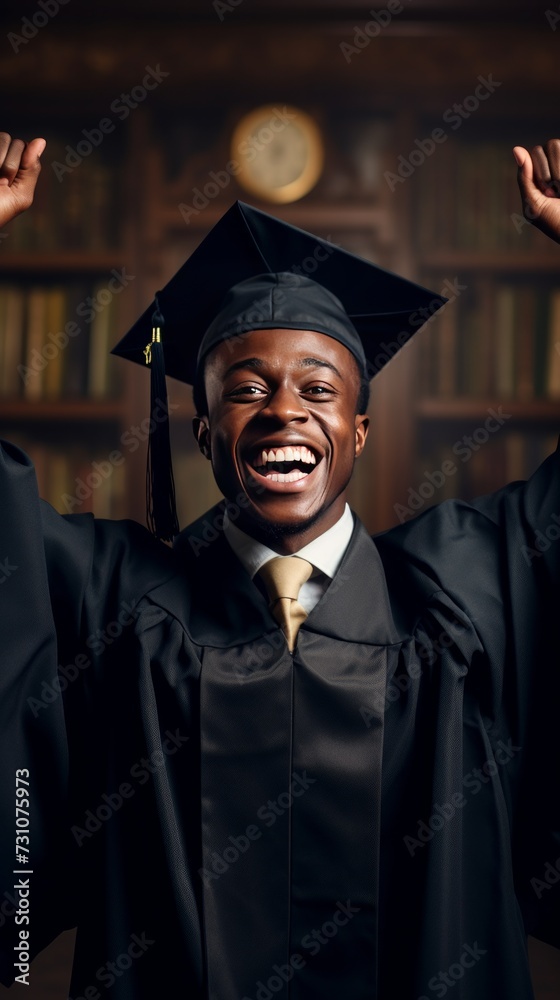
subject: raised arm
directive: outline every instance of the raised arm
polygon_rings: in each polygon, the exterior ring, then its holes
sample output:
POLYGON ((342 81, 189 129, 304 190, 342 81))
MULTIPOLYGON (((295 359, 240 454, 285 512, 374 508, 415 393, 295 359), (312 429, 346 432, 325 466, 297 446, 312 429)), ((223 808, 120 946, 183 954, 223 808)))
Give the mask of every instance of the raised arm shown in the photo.
POLYGON ((560 139, 551 139, 543 144, 533 147, 530 152, 522 146, 514 146, 513 153, 518 166, 518 182, 521 195, 524 217, 547 236, 555 241, 560 243, 560 139))

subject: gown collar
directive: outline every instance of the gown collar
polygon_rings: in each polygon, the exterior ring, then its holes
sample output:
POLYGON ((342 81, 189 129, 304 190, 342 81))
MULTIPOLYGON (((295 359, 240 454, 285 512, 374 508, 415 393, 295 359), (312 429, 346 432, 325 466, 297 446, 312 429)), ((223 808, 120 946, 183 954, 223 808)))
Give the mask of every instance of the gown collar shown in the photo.
MULTIPOLYGON (((195 643, 223 647, 240 645, 276 631, 279 627, 270 614, 267 602, 227 542, 223 529, 225 505, 223 500, 179 534, 174 547, 177 560, 177 572, 174 578, 153 589, 147 596, 177 618, 195 643)), ((345 641, 377 645, 392 645, 402 640, 394 622, 382 563, 375 544, 357 516, 353 513, 354 525, 350 542, 330 586, 302 626, 303 630, 345 641)))

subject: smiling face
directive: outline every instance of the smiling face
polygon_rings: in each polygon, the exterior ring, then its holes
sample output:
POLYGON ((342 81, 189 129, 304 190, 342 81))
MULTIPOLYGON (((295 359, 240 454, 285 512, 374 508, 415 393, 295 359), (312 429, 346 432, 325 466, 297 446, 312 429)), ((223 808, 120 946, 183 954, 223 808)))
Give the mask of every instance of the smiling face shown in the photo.
POLYGON ((217 484, 225 497, 241 507, 238 525, 282 553, 294 552, 333 525, 342 515, 346 499, 345 493, 356 458, 361 454, 367 436, 368 416, 355 413, 360 384, 357 363, 348 348, 329 336, 305 330, 257 330, 220 343, 208 356, 205 368, 205 385, 209 416, 195 418, 195 430, 202 452, 211 460, 217 484))

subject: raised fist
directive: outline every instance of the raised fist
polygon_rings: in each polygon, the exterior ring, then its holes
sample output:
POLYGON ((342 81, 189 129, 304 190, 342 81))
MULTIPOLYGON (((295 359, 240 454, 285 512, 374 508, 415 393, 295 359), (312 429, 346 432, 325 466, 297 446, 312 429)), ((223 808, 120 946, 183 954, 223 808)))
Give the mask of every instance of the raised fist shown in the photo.
POLYGON ((13 139, 8 133, 0 132, 0 228, 26 209, 32 204, 34 192, 41 167, 39 159, 45 148, 47 142, 41 138, 37 138, 28 143, 18 139, 13 139))

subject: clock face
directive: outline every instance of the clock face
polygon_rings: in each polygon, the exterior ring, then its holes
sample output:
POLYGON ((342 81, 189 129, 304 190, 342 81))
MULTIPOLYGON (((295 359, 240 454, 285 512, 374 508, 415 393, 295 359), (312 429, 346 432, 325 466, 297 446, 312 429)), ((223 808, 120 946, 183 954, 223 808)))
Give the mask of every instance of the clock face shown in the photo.
POLYGON ((271 105, 259 108, 245 116, 236 127, 231 144, 231 157, 238 165, 237 180, 247 190, 267 200, 278 203, 287 203, 297 200, 307 194, 317 182, 322 170, 324 156, 322 139, 318 127, 310 116, 299 109, 282 105, 275 106, 271 105))

